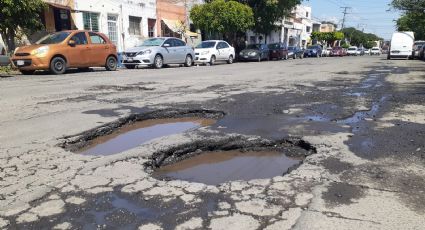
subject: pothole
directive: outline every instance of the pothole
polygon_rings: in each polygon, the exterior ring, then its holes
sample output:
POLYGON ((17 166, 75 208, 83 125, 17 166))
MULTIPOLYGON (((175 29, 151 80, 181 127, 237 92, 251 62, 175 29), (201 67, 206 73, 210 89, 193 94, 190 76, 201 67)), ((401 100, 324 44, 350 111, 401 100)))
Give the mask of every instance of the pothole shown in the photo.
POLYGON ((270 178, 283 175, 290 169, 301 164, 301 159, 287 157, 284 153, 277 151, 251 151, 243 152, 239 150, 233 150, 231 151, 225 151, 207 152, 182 161, 177 163, 165 166, 160 168, 153 173, 153 176, 160 179, 177 179, 195 182, 200 182, 205 184, 214 185, 230 181, 241 180, 250 181, 248 180, 270 178))
POLYGON ((64 137, 64 141, 59 146, 76 153, 95 155, 110 155, 120 153, 133 148, 157 138, 185 132, 199 128, 203 126, 208 126, 214 124, 224 113, 215 111, 203 110, 193 110, 187 111, 170 110, 166 111, 159 111, 142 114, 135 114, 101 126, 74 136, 64 137))
POLYGON ((315 148, 302 140, 290 140, 272 141, 263 139, 249 138, 242 136, 219 139, 217 140, 212 139, 201 141, 197 141, 154 154, 151 161, 146 166, 152 171, 152 176, 160 180, 183 180, 191 182, 197 182, 212 185, 216 185, 231 181, 260 179, 271 178, 277 176, 282 176, 299 166, 308 155, 316 152, 315 148))

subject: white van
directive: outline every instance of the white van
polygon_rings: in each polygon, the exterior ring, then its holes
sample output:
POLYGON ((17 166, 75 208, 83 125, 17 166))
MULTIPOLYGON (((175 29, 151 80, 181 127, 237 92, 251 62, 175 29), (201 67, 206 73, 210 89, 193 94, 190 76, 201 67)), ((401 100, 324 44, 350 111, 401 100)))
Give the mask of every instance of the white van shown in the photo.
POLYGON ((390 50, 388 53, 387 59, 396 58, 409 58, 412 54, 412 50, 414 42, 414 33, 410 31, 406 31, 402 32, 397 32, 393 33, 390 46, 390 50))

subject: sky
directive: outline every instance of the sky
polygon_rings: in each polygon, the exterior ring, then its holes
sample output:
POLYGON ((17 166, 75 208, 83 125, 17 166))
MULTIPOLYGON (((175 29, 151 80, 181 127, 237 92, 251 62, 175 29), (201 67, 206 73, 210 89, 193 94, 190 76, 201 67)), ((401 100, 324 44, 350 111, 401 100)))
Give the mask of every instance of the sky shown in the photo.
POLYGON ((304 0, 302 4, 312 6, 312 16, 314 20, 321 21, 332 21, 338 23, 338 27, 341 28, 341 26, 343 15, 343 9, 341 8, 346 6, 352 8, 347 10, 348 13, 346 17, 345 27, 354 27, 369 33, 373 33, 385 39, 390 39, 392 34, 395 30, 395 21, 401 13, 394 10, 388 11, 390 8, 388 5, 392 0, 304 0))

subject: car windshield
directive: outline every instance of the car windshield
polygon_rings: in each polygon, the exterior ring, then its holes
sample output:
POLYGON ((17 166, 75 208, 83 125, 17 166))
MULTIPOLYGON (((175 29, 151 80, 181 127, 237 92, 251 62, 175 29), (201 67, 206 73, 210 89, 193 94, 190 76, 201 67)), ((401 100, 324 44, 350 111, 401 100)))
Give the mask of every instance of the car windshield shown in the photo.
POLYGON ((166 39, 160 38, 151 38, 153 39, 148 39, 143 42, 140 46, 161 46, 165 40, 166 39))
POLYGON ((308 49, 318 49, 320 47, 316 46, 309 46, 308 49))
POLYGON ((348 50, 358 50, 356 48, 350 47, 352 48, 348 48, 348 50))
POLYGON ((268 47, 270 49, 279 49, 281 47, 280 44, 276 43, 274 44, 269 44, 268 47))
POLYGON ((379 50, 379 48, 372 48, 372 50, 379 50))
POLYGON ((295 50, 295 47, 291 46, 290 47, 289 45, 288 50, 295 50))
POLYGON ((50 34, 44 37, 35 43, 38 44, 57 44, 62 42, 72 33, 70 32, 60 32, 56 33, 50 34))
POLYGON ((262 45, 258 44, 250 44, 252 45, 248 45, 247 48, 248 49, 260 49, 260 46, 262 45))
POLYGON ((214 48, 216 44, 216 42, 204 42, 200 43, 200 44, 195 47, 197 48, 214 48))

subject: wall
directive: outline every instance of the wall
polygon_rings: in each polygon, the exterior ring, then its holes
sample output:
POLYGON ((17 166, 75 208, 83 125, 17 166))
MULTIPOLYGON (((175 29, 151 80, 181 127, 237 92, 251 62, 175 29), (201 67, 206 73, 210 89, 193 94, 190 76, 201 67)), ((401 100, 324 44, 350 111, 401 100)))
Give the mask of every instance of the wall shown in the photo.
POLYGON ((157 7, 156 12, 158 20, 157 21, 157 34, 162 37, 162 32, 161 21, 162 19, 175 20, 186 22, 187 17, 186 13, 186 9, 183 1, 177 1, 179 0, 174 1, 170 0, 157 0, 157 7))
MULTIPOLYGON (((93 12, 99 14, 99 31, 108 36, 108 15, 117 16, 117 27, 118 37, 117 46, 119 53, 126 49, 139 45, 141 42, 149 37, 148 32, 148 19, 152 19, 156 20, 157 17, 156 12, 156 0, 134 0, 130 1, 122 0, 105 0, 101 1, 97 0, 75 0, 75 8, 77 11, 75 14, 75 22, 78 29, 84 29, 83 16, 83 12, 93 12), (142 18, 140 26, 141 31, 141 35, 129 35, 129 16, 141 17, 142 18)), ((154 34, 155 37, 158 34, 154 34)))

